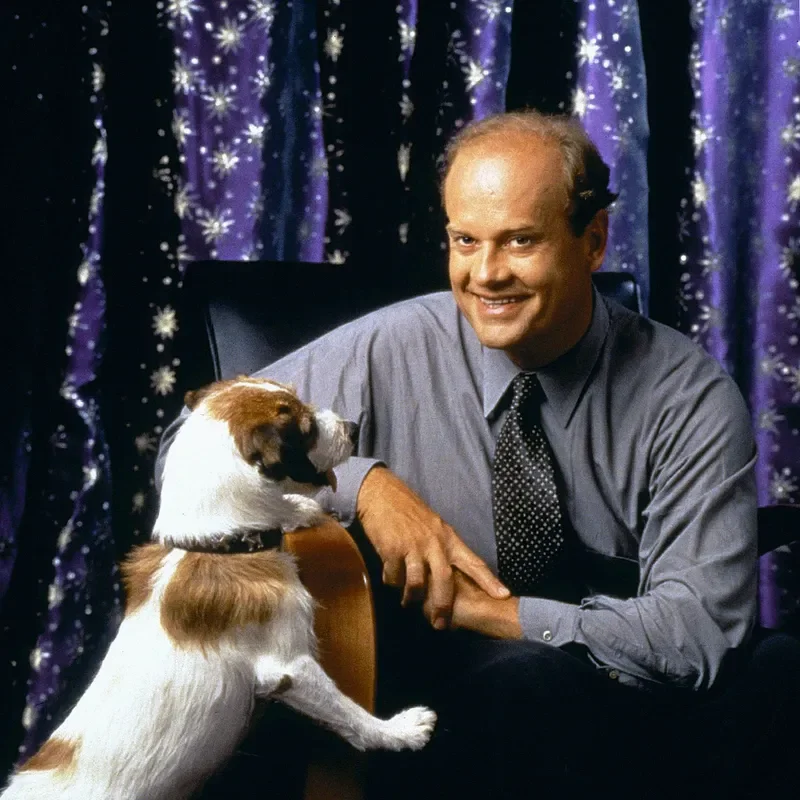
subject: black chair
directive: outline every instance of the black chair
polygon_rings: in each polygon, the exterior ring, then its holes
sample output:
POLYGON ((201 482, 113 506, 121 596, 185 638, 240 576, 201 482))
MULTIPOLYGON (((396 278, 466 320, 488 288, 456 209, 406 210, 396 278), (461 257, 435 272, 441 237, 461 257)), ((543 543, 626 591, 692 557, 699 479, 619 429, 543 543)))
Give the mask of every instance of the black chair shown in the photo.
MULTIPOLYGON (((191 262, 184 278, 183 321, 190 331, 183 335, 187 359, 183 359, 184 376, 189 375, 192 387, 218 378, 228 378, 253 372, 341 324, 389 303, 416 294, 413 288, 379 281, 341 266, 323 263, 267 262, 210 262, 191 262)), ((593 277, 600 292, 632 310, 641 311, 641 302, 638 284, 632 274, 617 272, 598 272, 593 277)))
MULTIPOLYGON (((194 388, 212 380, 252 373, 338 325, 391 302, 414 294, 413 288, 381 285, 339 265, 279 262, 212 262, 191 262, 184 279, 181 342, 183 376, 187 388, 194 388)), ((305 798, 359 797, 360 766, 350 763, 350 754, 335 745, 333 758, 322 756, 322 769, 312 767, 305 798), (342 774, 337 771, 343 762, 346 766, 342 774)), ((783 506, 759 508, 759 555, 795 541, 800 530, 800 506, 783 506)), ((351 653, 338 663, 356 664, 368 677, 350 694, 372 710, 374 699, 375 671, 374 610, 358 612, 366 633, 359 642, 344 641, 343 648, 366 645, 366 650, 353 657, 351 653)), ((345 581, 328 585, 324 577, 314 575, 314 584, 319 592, 328 591, 325 602, 338 614, 337 597, 357 590, 369 594, 369 573, 348 540, 341 543, 340 558, 347 561, 345 581)), ((600 272, 592 276, 599 291, 633 311, 642 311, 639 288, 633 275, 626 273, 600 272)), ((311 560, 306 575, 332 560, 328 551, 321 560, 311 560)), ((304 540, 302 558, 309 558, 314 548, 304 540)), ((336 652, 335 634, 329 641, 328 653, 336 652)), ((347 680, 347 668, 341 673, 347 680)))

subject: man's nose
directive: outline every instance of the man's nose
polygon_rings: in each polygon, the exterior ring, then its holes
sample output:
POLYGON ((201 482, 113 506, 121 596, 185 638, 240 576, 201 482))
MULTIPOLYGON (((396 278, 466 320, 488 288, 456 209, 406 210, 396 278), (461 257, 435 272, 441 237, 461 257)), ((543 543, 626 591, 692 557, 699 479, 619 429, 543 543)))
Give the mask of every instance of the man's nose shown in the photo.
POLYGON ((502 281, 508 277, 508 271, 503 259, 502 253, 492 246, 486 246, 477 253, 476 262, 472 271, 472 277, 474 281, 479 284, 490 284, 502 281))

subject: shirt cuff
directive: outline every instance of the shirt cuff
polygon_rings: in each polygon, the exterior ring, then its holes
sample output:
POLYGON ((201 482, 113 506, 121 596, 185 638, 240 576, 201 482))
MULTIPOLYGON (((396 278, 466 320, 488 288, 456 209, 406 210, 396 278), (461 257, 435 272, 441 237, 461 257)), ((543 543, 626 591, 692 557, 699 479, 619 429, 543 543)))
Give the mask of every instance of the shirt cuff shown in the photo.
POLYGON ((555 647, 559 647, 576 640, 579 606, 558 601, 535 597, 521 597, 519 605, 519 620, 524 640, 544 642, 555 647))
POLYGON ((315 497, 325 511, 335 516, 344 527, 348 527, 354 522, 356 515, 356 507, 359 490, 366 475, 375 466, 384 464, 378 459, 359 457, 352 457, 334 469, 337 481, 337 489, 335 493, 330 487, 324 489, 315 497))

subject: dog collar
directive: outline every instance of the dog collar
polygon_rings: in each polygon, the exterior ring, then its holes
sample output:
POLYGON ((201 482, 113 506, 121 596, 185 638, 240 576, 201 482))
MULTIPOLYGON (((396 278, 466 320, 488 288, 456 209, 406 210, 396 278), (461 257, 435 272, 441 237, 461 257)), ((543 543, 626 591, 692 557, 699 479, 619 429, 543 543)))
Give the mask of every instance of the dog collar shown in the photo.
POLYGON ((278 549, 282 543, 283 531, 277 528, 263 531, 244 531, 226 535, 225 539, 220 541, 206 544, 194 544, 190 546, 181 545, 181 549, 193 552, 198 552, 222 554, 240 554, 252 553, 270 549, 278 549))

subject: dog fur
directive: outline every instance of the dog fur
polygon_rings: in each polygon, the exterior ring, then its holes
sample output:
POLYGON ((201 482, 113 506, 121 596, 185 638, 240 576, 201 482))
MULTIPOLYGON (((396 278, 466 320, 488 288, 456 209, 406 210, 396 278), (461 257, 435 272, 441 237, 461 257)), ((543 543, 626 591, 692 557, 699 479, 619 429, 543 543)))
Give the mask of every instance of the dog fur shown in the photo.
POLYGON ((341 693, 316 661, 312 599, 300 582, 292 556, 277 550, 225 553, 203 551, 245 534, 278 527, 285 531, 312 525, 325 517, 312 495, 324 484, 335 481, 331 470, 351 454, 350 427, 331 411, 317 411, 301 402, 289 387, 265 380, 241 378, 212 384, 185 397, 191 411, 172 443, 165 463, 160 508, 154 528, 154 542, 135 549, 123 565, 127 599, 123 622, 94 680, 68 716, 35 755, 15 771, 1 800, 177 800, 190 797, 232 754, 248 728, 256 697, 277 699, 335 731, 356 748, 419 749, 430 739, 436 715, 425 707, 411 708, 387 720, 377 719, 341 693))

